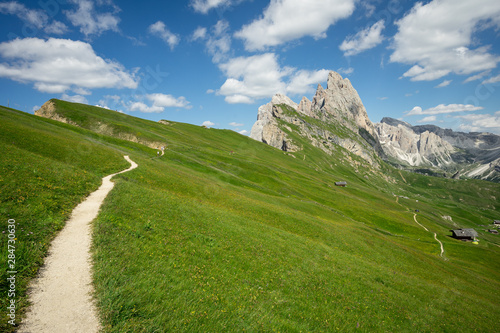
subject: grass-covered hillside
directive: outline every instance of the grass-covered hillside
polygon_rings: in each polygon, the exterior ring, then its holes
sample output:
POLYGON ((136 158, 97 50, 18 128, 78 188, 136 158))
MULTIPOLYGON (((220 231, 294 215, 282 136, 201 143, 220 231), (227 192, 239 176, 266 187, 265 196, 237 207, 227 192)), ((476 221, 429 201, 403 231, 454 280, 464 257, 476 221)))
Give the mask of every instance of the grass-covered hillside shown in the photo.
MULTIPOLYGON (((287 154, 232 131, 211 129, 180 123, 161 124, 94 107, 55 101, 77 125, 82 118, 81 128, 0 107, 0 144, 4 152, 0 158, 0 199, 5 231, 8 217, 17 220, 19 233, 19 276, 23 285, 36 274, 50 241, 74 206, 99 185, 99 177, 128 167, 122 155, 126 154, 139 164, 139 168, 114 178, 116 185, 106 200, 94 225, 93 261, 96 297, 105 332, 240 332, 244 331, 311 332, 444 332, 464 331, 499 332, 498 315, 500 308, 500 237, 484 231, 494 219, 500 219, 500 185, 482 181, 447 180, 398 171, 382 163, 380 170, 366 170, 360 158, 340 148, 330 155, 302 141, 303 151, 287 154), (156 151, 139 144, 119 139, 121 128, 167 145, 164 156, 156 157, 156 151), (479 233, 479 245, 451 239, 449 228, 474 227, 479 233), (93 133, 98 123, 115 128, 109 135, 93 133), (445 247, 443 258, 434 232, 445 247), (347 181, 348 187, 335 187, 335 181, 347 181)), ((7 283, 1 282, 2 303, 6 299, 7 283)), ((7 271, 5 254, 0 260, 3 275, 7 271)), ((6 237, 1 237, 2 253, 7 254, 6 237)), ((25 289, 21 289, 21 303, 25 306, 25 289)), ((5 319, 0 327, 8 330, 5 319)))

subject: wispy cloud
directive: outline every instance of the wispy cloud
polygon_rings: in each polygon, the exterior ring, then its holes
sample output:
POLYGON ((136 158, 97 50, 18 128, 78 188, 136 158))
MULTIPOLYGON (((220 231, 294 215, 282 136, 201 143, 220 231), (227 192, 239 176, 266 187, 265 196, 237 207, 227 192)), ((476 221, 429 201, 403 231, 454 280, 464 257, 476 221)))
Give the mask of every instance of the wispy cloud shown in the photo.
POLYGON ((416 106, 410 111, 406 113, 407 116, 418 115, 429 115, 446 114, 460 112, 464 112, 482 110, 483 107, 476 106, 469 104, 466 105, 462 104, 451 104, 447 105, 441 104, 440 105, 424 110, 420 107, 416 106))
POLYGON ((457 116, 455 117, 461 119, 465 122, 460 125, 460 130, 466 131, 481 132, 491 132, 500 135, 500 111, 498 111, 493 114, 473 114, 457 116))
POLYGON ((437 118, 436 116, 427 116, 429 117, 424 117, 424 118, 418 121, 418 123, 425 123, 434 122, 438 119, 437 118))
POLYGON ((479 73, 475 75, 468 77, 465 81, 464 79, 463 83, 467 83, 473 81, 478 80, 482 78, 490 73, 490 71, 485 71, 480 73, 479 73))
MULTIPOLYGON (((78 7, 74 10, 69 10, 63 11, 68 19, 75 27, 79 27, 81 32, 87 36, 95 35, 99 35, 104 32, 109 30, 114 31, 119 31, 118 25, 121 19, 116 15, 120 10, 118 7, 110 2, 105 2, 111 10, 107 12, 102 12, 101 10, 97 10, 94 6, 94 2, 89 0, 70 0, 69 1, 78 7)), ((99 3, 103 4, 105 3, 101 2, 99 3)))
POLYGON ((491 84, 495 83, 500 82, 500 75, 496 75, 498 76, 492 77, 482 82, 482 84, 491 84))
POLYGON ((442 88, 447 86, 453 81, 451 80, 444 80, 444 81, 439 84, 440 85, 435 86, 435 88, 442 88))
POLYGON ((171 50, 173 50, 180 40, 179 36, 171 32, 162 21, 157 21, 157 22, 149 26, 148 30, 150 33, 159 37, 166 43, 168 44, 171 50))
POLYGON ((385 27, 384 20, 380 20, 373 25, 359 32, 353 36, 348 36, 342 43, 339 47, 340 50, 344 52, 344 56, 352 56, 360 53, 369 49, 373 48, 378 45, 382 42, 384 38, 381 33, 385 27))
POLYGON ((227 6, 231 4, 231 0, 191 0, 190 4, 195 11, 204 14, 206 14, 212 9, 223 7, 227 6))
POLYGON ((231 36, 229 33, 229 23, 225 20, 220 20, 209 30, 204 27, 198 27, 193 33, 191 39, 195 41, 201 41, 205 42, 206 51, 212 56, 212 61, 215 63, 219 63, 226 60, 231 49, 231 36))
POLYGON ((67 26, 63 23, 59 21, 52 21, 51 23, 49 16, 43 10, 39 9, 31 9, 27 7, 23 4, 16 1, 12 1, 8 2, 4 2, 0 3, 0 13, 10 15, 15 15, 20 19, 33 27, 37 29, 42 30, 50 34, 56 34, 60 35, 68 31, 67 26))

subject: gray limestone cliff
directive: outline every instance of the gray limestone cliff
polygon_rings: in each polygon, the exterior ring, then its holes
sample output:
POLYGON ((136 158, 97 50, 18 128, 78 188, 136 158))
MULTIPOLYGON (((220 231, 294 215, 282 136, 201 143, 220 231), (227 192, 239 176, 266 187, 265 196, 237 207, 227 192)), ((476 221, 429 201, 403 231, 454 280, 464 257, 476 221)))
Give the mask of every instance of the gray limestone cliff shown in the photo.
POLYGON ((468 133, 456 132, 450 129, 443 129, 434 125, 427 125, 413 126, 406 122, 387 117, 382 119, 380 123, 375 124, 378 136, 384 151, 387 156, 391 157, 393 162, 413 167, 429 167, 449 172, 469 178, 477 178, 495 181, 500 181, 500 136, 489 133, 468 133))
POLYGON ((298 105, 289 98, 280 94, 275 95, 269 103, 259 108, 257 120, 252 128, 250 137, 256 140, 261 141, 279 149, 293 152, 301 149, 300 145, 293 141, 288 133, 292 132, 291 126, 299 129, 294 133, 306 139, 313 145, 330 154, 339 146, 361 157, 373 165, 377 164, 377 152, 384 155, 373 124, 369 119, 365 108, 357 92, 353 87, 348 78, 344 79, 337 73, 332 71, 329 73, 326 90, 319 84, 315 95, 311 101, 304 96, 298 105))
POLYGON ((451 156, 456 150, 451 144, 444 140, 433 132, 425 131, 418 133, 414 131, 409 123, 399 122, 385 118, 379 123, 375 124, 378 137, 386 155, 394 158, 411 166, 419 166, 423 165, 430 166, 441 166, 451 164, 453 161, 451 156))

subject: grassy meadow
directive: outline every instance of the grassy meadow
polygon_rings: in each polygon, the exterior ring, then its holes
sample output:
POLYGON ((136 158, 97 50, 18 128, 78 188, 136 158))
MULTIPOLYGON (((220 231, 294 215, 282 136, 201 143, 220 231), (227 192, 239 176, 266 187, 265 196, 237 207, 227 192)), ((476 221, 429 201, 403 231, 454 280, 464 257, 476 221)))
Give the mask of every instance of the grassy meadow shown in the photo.
MULTIPOLYGON (((172 122, 165 125, 98 108, 65 102, 55 101, 66 116, 73 112, 72 121, 82 122, 83 129, 0 107, 0 143, 5 153, 0 158, 0 182, 1 210, 6 230, 7 219, 14 218, 18 224, 19 247, 16 252, 20 283, 20 305, 26 306, 25 290, 27 282, 36 275, 51 239, 62 227, 73 207, 100 184, 100 177, 128 167, 122 155, 128 155, 139 165, 137 169, 114 177, 116 186, 106 199, 93 228, 94 284, 104 332, 296 332, 449 332, 462 331, 499 332, 498 313, 500 309, 500 236, 484 232, 500 211, 500 185, 483 181, 436 178, 396 170, 383 163, 379 169, 368 169, 363 161, 340 148, 330 156, 297 137, 292 138, 305 148, 298 153, 285 153, 229 130, 219 130, 172 122), (117 133, 96 134, 97 121, 120 132, 120 128, 152 142, 164 142, 167 146, 164 156, 156 157, 156 151, 139 144, 117 139, 117 133), (452 240, 449 228, 474 227, 479 233, 479 245, 452 240), (348 181, 346 188, 334 187, 334 181, 348 181), (433 233, 444 244, 444 259, 433 233), (416 208, 418 222, 427 227, 429 233, 413 221, 416 208)), ((8 288, 4 276, 0 285, 3 303, 8 288)), ((6 253, 6 237, 1 237, 2 252, 6 253)), ((11 330, 4 319, 0 324, 1 329, 11 330)), ((0 256, 1 267, 6 267, 5 256, 0 256)))

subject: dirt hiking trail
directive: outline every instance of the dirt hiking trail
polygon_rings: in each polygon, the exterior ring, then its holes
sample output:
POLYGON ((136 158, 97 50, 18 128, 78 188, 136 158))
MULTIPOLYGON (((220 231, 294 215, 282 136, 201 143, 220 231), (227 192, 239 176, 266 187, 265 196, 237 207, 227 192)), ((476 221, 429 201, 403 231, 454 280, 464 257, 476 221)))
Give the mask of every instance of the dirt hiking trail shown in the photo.
MULTIPOLYGON (((441 252, 440 251, 440 255, 445 261, 449 260, 444 256, 444 248, 442 243, 439 239, 438 241, 437 234, 435 233, 433 233, 434 237, 435 240, 439 243, 441 252)), ((420 226, 428 232, 430 232, 428 229, 417 221, 417 214, 414 214, 414 221, 420 226)))
POLYGON ((68 333, 72 332, 85 333, 99 332, 100 326, 96 309, 91 296, 93 291, 91 272, 91 258, 90 254, 91 240, 91 222, 97 217, 99 209, 104 199, 114 186, 111 179, 114 175, 129 171, 138 166, 127 156, 123 157, 131 164, 130 168, 103 178, 101 186, 74 209, 70 218, 65 226, 53 241, 44 265, 41 269, 39 275, 32 283, 30 287, 29 297, 32 304, 28 310, 26 318, 22 322, 18 333, 68 333))

